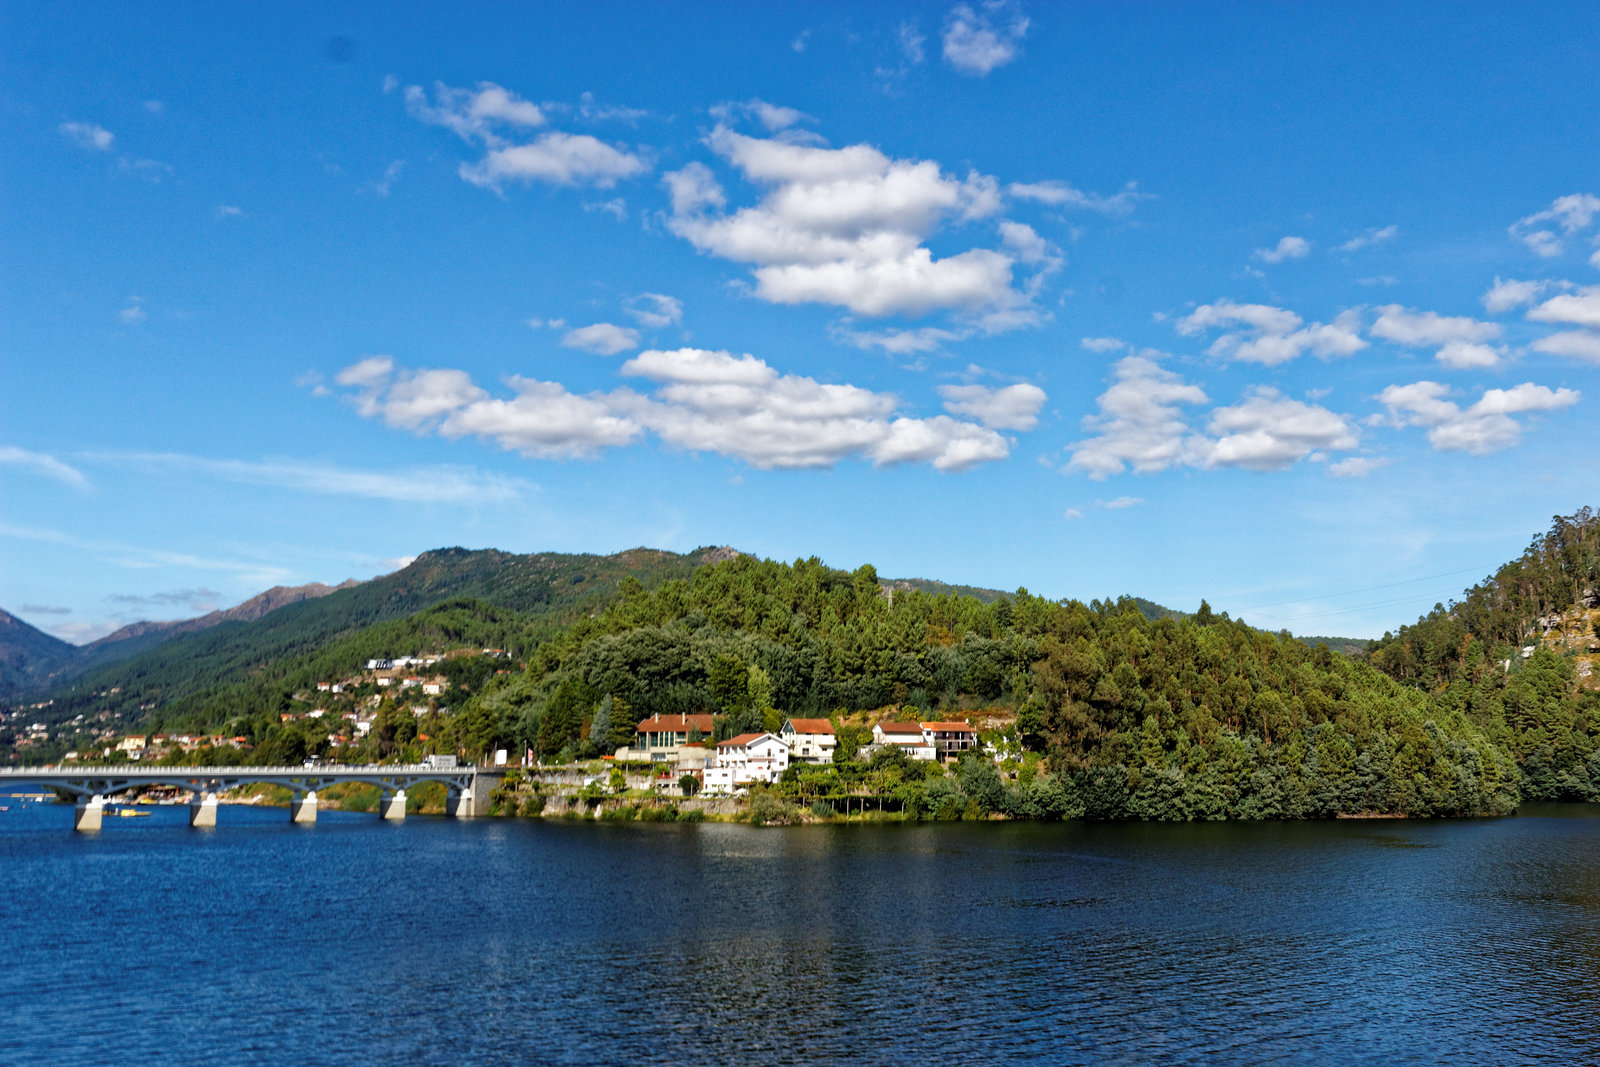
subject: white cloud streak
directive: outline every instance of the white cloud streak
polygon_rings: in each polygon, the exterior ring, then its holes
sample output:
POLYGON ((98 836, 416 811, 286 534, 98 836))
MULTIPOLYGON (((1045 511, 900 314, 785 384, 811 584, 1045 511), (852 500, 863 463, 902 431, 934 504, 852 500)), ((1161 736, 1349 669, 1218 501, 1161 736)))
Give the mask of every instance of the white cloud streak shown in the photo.
POLYGON ((48 454, 35 452, 12 446, 0 446, 0 465, 15 468, 44 476, 77 488, 87 488, 90 484, 84 474, 68 464, 48 454))
POLYGON ((79 147, 93 151, 111 151, 115 136, 108 130, 98 125, 90 123, 67 122, 60 125, 59 129, 63 136, 79 147))
POLYGON ((614 355, 639 347, 640 335, 637 329, 602 322, 568 331, 560 340, 563 346, 602 355, 614 355))
MULTIPOLYGON (((607 393, 573 394, 557 383, 513 377, 508 382, 516 394, 511 400, 492 397, 457 370, 398 370, 378 356, 347 368, 335 379, 357 391, 351 399, 357 411, 403 430, 452 438, 475 436, 535 459, 589 458, 650 433, 672 447, 733 457, 761 469, 827 468, 847 459, 865 459, 878 466, 924 462, 941 471, 959 471, 1008 456, 1011 443, 990 427, 945 416, 914 418, 897 414, 898 398, 849 385, 824 384, 803 376, 782 374, 755 356, 686 348, 645 351, 622 365, 621 374, 653 383, 650 394, 624 388, 607 393)), ((1028 401, 1020 394, 1009 394, 988 407, 990 418, 1021 422, 1028 401)))
POLYGON ((1273 249, 1255 249, 1254 256, 1266 263, 1276 264, 1287 260, 1303 258, 1310 254, 1311 247, 1310 242, 1300 236, 1284 236, 1273 249))
POLYGON ((1306 327, 1300 316, 1288 310, 1260 304, 1240 304, 1223 300, 1212 304, 1202 305, 1176 323, 1176 328, 1183 336, 1197 336, 1217 327, 1226 330, 1208 347, 1208 353, 1221 358, 1273 366, 1292 360, 1308 352, 1324 359, 1351 355, 1367 347, 1369 343, 1359 336, 1359 314, 1352 310, 1343 312, 1330 324, 1314 323, 1306 327))
POLYGON ((1133 211, 1138 201, 1153 198, 1148 194, 1138 193, 1136 182, 1129 182, 1118 193, 1107 196, 1085 192, 1065 182, 1051 180, 1032 183, 1011 183, 1006 190, 1014 198, 1034 201, 1051 206, 1079 208, 1108 215, 1126 215, 1133 211))

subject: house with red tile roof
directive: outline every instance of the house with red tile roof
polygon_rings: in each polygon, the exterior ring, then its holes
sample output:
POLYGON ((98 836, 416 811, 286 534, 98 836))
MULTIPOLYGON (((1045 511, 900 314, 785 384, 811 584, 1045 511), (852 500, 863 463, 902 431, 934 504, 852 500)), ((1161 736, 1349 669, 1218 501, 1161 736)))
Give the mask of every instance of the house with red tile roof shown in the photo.
POLYGON ((710 714, 679 714, 664 716, 657 716, 638 722, 634 744, 625 753, 618 753, 625 758, 646 758, 656 761, 677 761, 680 748, 687 745, 692 736, 709 739, 714 731, 714 717, 710 714))
POLYGON ((966 721, 933 721, 919 723, 925 739, 935 748, 939 759, 956 758, 962 753, 978 748, 978 738, 976 728, 966 721))
POLYGON ((705 769, 704 785, 707 793, 724 793, 755 782, 775 782, 789 766, 790 748, 780 736, 768 733, 746 733, 719 743, 714 764, 705 769))
POLYGON ((793 718, 786 720, 779 735, 789 745, 791 760, 809 763, 833 763, 837 739, 832 723, 827 719, 793 718))
POLYGON ((910 758, 920 760, 933 760, 937 758, 937 752, 925 735, 920 723, 891 722, 883 721, 873 727, 874 750, 892 746, 904 752, 910 758))

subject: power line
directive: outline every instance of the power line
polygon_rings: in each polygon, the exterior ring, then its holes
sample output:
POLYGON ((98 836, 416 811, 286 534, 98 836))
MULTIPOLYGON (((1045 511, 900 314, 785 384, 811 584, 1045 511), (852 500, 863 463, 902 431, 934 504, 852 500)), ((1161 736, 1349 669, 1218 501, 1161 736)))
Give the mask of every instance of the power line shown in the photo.
MULTIPOLYGON (((1256 605, 1247 610, 1260 611, 1276 607, 1295 605, 1409 585, 1467 573, 1485 573, 1484 569, 1474 567, 1397 582, 1297 599, 1266 605, 1256 605)), ((1219 597, 1219 603, 1225 598, 1219 597)))

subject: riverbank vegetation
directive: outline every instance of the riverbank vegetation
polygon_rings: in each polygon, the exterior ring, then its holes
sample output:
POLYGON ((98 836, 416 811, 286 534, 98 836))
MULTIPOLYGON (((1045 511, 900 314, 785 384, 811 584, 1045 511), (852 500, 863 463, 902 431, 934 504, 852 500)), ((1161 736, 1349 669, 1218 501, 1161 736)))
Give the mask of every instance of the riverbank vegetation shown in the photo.
MULTIPOLYGON (((1357 813, 1448 816, 1507 813, 1522 799, 1600 800, 1600 696, 1583 673, 1587 644, 1548 641, 1553 616, 1570 638, 1600 583, 1600 519, 1588 509, 1556 520, 1520 557, 1452 603, 1352 655, 1252 627, 1202 603, 1189 615, 1131 600, 1053 601, 1026 591, 988 599, 882 583, 870 565, 847 573, 808 558, 788 564, 737 555, 649 586, 628 575, 590 612, 554 629, 537 627, 514 609, 463 597, 347 637, 156 711, 167 730, 219 731, 247 739, 232 759, 289 763, 309 754, 359 760, 410 759, 432 750, 479 757, 500 747, 551 764, 593 758, 630 742, 636 722, 653 715, 714 714, 713 741, 746 732, 776 731, 786 717, 830 718, 841 741, 835 765, 794 767, 770 791, 771 821, 838 816, 869 805, 911 817, 1208 819, 1325 817, 1357 813), (446 697, 420 704, 415 696, 355 689, 348 699, 374 702, 372 729, 336 749, 337 720, 295 720, 311 683, 352 669, 361 656, 492 642, 515 649, 516 661, 462 678, 446 697), (884 752, 857 758, 874 720, 970 717, 981 722, 995 753, 942 768, 884 752)), ((226 754, 204 750, 184 758, 209 763, 226 754)))

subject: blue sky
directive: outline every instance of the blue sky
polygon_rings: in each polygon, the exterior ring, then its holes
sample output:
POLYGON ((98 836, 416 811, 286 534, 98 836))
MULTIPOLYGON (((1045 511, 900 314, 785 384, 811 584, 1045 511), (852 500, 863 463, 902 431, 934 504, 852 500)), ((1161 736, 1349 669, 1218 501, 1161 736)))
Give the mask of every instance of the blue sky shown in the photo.
POLYGON ((1592 5, 1399 8, 1394 6, 883 4, 863 5, 255 5, 8 8, 3 18, 0 327, 0 606, 68 640, 88 640, 133 619, 185 617, 277 585, 371 577, 438 545, 569 551, 731 544, 756 554, 1086 599, 1131 593, 1190 610, 1200 601, 1274 629, 1369 636, 1411 619, 1516 555, 1552 515, 1596 503, 1600 338, 1600 19, 1592 5))

